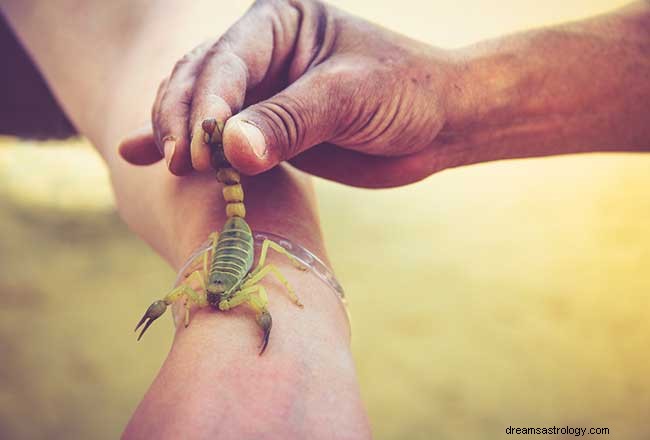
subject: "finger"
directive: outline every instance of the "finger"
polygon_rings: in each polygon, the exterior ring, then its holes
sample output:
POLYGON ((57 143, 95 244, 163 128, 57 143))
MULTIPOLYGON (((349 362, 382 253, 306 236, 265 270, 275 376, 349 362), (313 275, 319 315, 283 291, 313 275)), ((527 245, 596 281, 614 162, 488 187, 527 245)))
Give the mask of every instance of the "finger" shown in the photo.
POLYGON ((203 136, 202 122, 207 119, 212 118, 218 121, 225 121, 242 107, 247 87, 247 69, 241 60, 233 53, 220 51, 218 45, 208 56, 202 72, 196 82, 192 102, 191 115, 189 119, 189 125, 192 129, 191 144, 190 148, 192 165, 195 170, 205 171, 211 168, 211 151, 203 136))
POLYGON ((151 126, 147 125, 133 132, 124 140, 120 144, 118 148, 120 156, 128 162, 135 165, 148 165, 156 162, 163 158, 155 142, 153 132, 151 126))
POLYGON ((192 96, 195 82, 207 49, 206 45, 202 45, 185 56, 175 65, 165 89, 159 99, 158 105, 154 107, 152 119, 155 130, 156 142, 163 152, 171 172, 177 175, 187 174, 192 169, 190 153, 190 136, 188 126, 192 96))
POLYGON ((322 144, 305 151, 291 160, 291 164, 297 168, 316 176, 348 185, 367 188, 387 188, 405 185, 419 181, 438 171, 451 166, 451 164, 441 160, 442 154, 433 148, 406 156, 390 157, 370 155, 342 148, 329 144, 322 144))
POLYGON ((202 171, 210 166, 210 150, 201 133, 201 123, 210 117, 223 122, 242 108, 248 91, 254 90, 256 96, 268 97, 272 90, 282 89, 287 83, 302 74, 318 52, 317 46, 322 43, 318 36, 324 25, 322 19, 323 9, 314 3, 300 3, 292 4, 280 2, 256 2, 250 10, 224 34, 209 52, 195 85, 193 97, 190 124, 193 133, 191 149, 193 167, 202 171))
POLYGON ((271 62, 273 35, 272 22, 260 18, 259 9, 253 8, 247 14, 228 30, 220 40, 209 51, 196 82, 192 99, 190 125, 192 129, 191 158, 193 167, 198 170, 207 170, 210 166, 210 147, 206 144, 202 135, 202 123, 205 119, 212 118, 223 123, 243 106, 247 90, 258 85, 271 62), (255 28, 255 32, 249 31, 255 28))
MULTIPOLYGON (((151 121, 155 121, 155 116, 159 113, 160 109, 160 103, 166 91, 169 80, 169 77, 166 77, 160 84, 158 88, 152 109, 151 114, 151 121)), ((161 155, 164 156, 164 150, 162 145, 158 145, 156 140, 159 139, 157 126, 154 123, 152 126, 154 141, 161 155)))
POLYGON ((320 73, 320 68, 311 70, 283 91, 269 99, 250 106, 228 120, 224 132, 224 147, 226 155, 234 166, 247 174, 256 174, 269 169, 284 160, 288 160, 310 147, 324 142, 334 137, 341 111, 341 104, 335 96, 337 88, 332 86, 332 82, 327 76, 320 73))

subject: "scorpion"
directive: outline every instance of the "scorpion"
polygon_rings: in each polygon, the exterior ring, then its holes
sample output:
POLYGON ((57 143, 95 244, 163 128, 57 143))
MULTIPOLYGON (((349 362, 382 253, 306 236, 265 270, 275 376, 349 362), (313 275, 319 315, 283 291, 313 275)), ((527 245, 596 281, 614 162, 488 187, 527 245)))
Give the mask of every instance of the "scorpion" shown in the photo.
POLYGON ((250 227, 245 218, 244 194, 239 172, 230 165, 224 154, 222 139, 225 122, 218 122, 212 118, 202 121, 203 139, 211 148, 211 162, 216 171, 216 179, 223 184, 222 192, 226 205, 225 209, 227 219, 220 234, 216 232, 209 234, 210 249, 203 254, 202 264, 186 273, 184 281, 168 293, 163 299, 155 301, 150 305, 137 325, 135 331, 145 324, 137 339, 139 341, 149 326, 165 312, 168 306, 180 300, 184 301, 185 316, 184 323, 186 328, 189 324, 189 314, 192 304, 201 308, 209 306, 220 311, 227 311, 246 303, 255 312, 257 324, 263 332, 259 355, 263 354, 268 345, 272 324, 272 317, 267 308, 268 300, 266 289, 259 282, 268 275, 274 275, 285 287, 293 303, 299 307, 304 307, 288 281, 276 266, 266 262, 268 250, 272 249, 284 255, 299 269, 306 270, 302 263, 278 243, 268 239, 264 239, 257 265, 253 269, 254 255, 254 238, 250 227))

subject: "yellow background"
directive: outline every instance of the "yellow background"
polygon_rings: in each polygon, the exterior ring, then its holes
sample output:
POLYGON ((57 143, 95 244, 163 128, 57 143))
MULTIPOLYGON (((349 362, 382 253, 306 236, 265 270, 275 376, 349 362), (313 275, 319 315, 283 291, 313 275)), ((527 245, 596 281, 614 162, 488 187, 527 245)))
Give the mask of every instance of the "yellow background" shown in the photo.
MULTIPOLYGON (((493 163, 442 172, 416 185, 384 191, 356 190, 321 181, 317 183, 326 238, 335 269, 348 294, 353 316, 353 347, 365 401, 377 439, 504 439, 506 427, 546 426, 609 427, 613 439, 650 438, 647 420, 650 404, 649 345, 650 247, 650 154, 598 154, 493 163)), ((167 289, 175 275, 122 225, 114 211, 107 175, 97 155, 83 143, 64 142, 41 145, 4 138, 0 144, 0 438, 116 438, 161 364, 172 338, 171 326, 159 326, 145 344, 135 344, 132 329, 142 310, 142 299, 167 289)), ((509 0, 444 2, 366 0, 334 2, 343 8, 411 36, 447 48, 510 32, 584 17, 622 5, 623 1, 572 0, 520 1, 509 0)))

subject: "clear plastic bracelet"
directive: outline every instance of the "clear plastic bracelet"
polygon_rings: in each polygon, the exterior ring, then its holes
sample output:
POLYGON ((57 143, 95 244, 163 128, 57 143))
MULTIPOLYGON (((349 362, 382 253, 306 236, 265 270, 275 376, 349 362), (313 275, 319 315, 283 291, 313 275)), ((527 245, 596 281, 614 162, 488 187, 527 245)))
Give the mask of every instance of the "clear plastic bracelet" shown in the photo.
MULTIPOLYGON (((279 244, 289 252, 321 280, 325 284, 331 288, 344 310, 349 324, 350 318, 345 292, 333 273, 321 259, 306 248, 283 237, 272 233, 261 231, 253 231, 254 243, 256 248, 261 247, 265 239, 271 240, 279 244)), ((197 259, 210 249, 211 245, 211 240, 206 240, 188 259, 179 271, 176 279, 174 285, 178 285, 183 279, 188 269, 197 259)))

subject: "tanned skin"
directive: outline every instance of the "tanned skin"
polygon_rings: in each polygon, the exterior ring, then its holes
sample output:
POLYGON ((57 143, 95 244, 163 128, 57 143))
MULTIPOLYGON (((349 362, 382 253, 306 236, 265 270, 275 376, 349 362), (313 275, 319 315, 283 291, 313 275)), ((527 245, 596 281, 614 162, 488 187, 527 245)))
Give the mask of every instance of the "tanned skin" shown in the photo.
MULTIPOLYGON (((451 52, 416 42, 318 2, 259 1, 227 32, 227 27, 239 12, 235 3, 211 2, 188 8, 188 2, 118 0, 113 2, 43 1, 4 1, 0 4, 11 25, 75 127, 97 147, 109 167, 121 216, 176 269, 224 220, 220 189, 211 175, 192 172, 205 168, 205 146, 188 137, 204 114, 229 119, 225 143, 227 157, 244 172, 261 175, 244 182, 251 227, 277 232, 325 256, 310 179, 281 165, 263 173, 285 159, 314 174, 353 185, 372 187, 404 185, 449 167, 500 159, 588 151, 649 151, 649 3, 641 1, 609 14, 575 23, 513 35, 451 52), (116 146, 129 132, 148 122, 154 102, 153 125, 122 143, 121 155, 134 163, 154 163, 146 167, 132 167, 118 156, 116 146), (204 98, 187 105, 189 89, 204 98), (183 69, 207 58, 201 69, 183 69), (193 51, 189 50, 211 35, 212 40, 193 51), (196 25, 209 16, 209 30, 196 25), (226 76, 217 74, 224 64, 231 69, 226 76), (170 78, 158 89, 158 80, 166 75, 170 78), (164 148, 173 135, 174 146, 164 148)), ((251 348, 259 336, 248 318, 234 313, 221 317, 199 311, 187 330, 180 326, 168 357, 126 429, 123 438, 339 438, 362 439, 371 437, 351 357, 345 316, 332 293, 318 281, 292 272, 289 265, 282 267, 306 306, 298 315, 281 295, 269 295, 276 322, 273 345, 261 360, 251 348)))
POLYGON ((124 156, 155 159, 164 154, 172 172, 181 175, 192 169, 209 169, 209 150, 199 137, 189 138, 207 115, 229 119, 225 129, 224 142, 227 157, 241 171, 255 175, 285 160, 310 173, 351 185, 370 187, 387 187, 408 184, 447 168, 494 160, 599 151, 650 151, 650 2, 638 2, 608 14, 573 23, 520 33, 456 50, 444 50, 412 40, 318 1, 259 1, 215 43, 200 46, 182 60, 160 87, 153 111, 154 143, 126 143, 122 149, 124 156))

